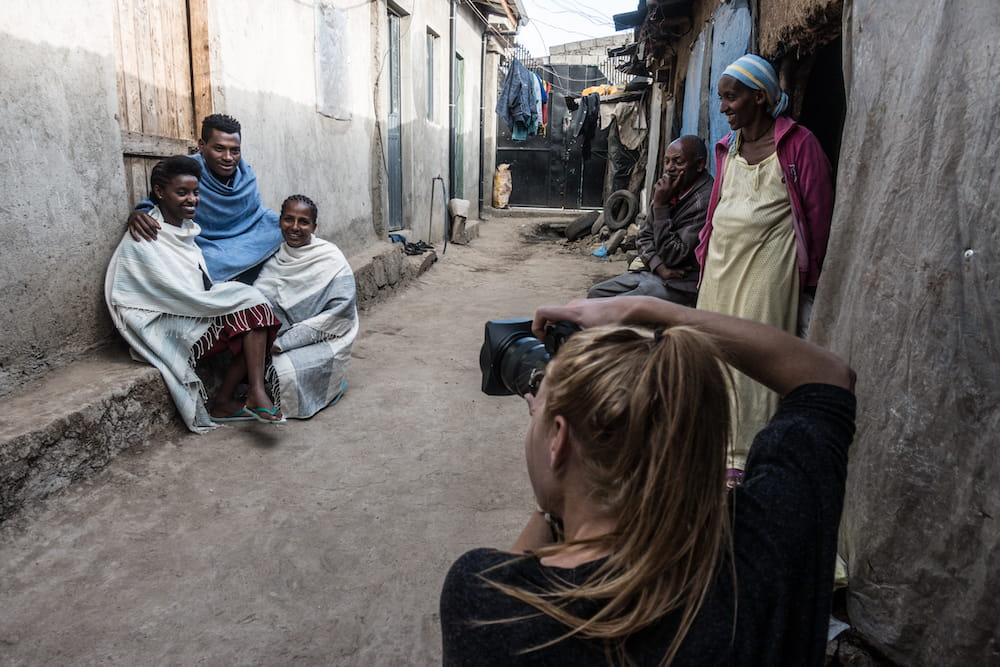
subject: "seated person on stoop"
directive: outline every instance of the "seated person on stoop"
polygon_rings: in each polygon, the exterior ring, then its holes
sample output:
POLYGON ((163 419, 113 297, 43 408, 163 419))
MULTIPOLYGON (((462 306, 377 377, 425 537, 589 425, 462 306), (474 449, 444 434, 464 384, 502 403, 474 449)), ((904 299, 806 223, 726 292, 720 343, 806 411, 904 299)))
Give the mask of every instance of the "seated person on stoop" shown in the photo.
POLYGON ((315 235, 318 211, 314 201, 303 195, 291 195, 282 204, 279 223, 284 240, 275 254, 264 264, 254 285, 268 298, 276 315, 283 323, 271 348, 271 364, 277 377, 282 411, 289 418, 308 418, 340 399, 347 385, 346 377, 353 344, 359 328, 356 306, 356 289, 354 275, 344 255, 336 245, 315 235))
POLYGON ((688 306, 694 306, 697 300, 698 266, 694 252, 699 242, 699 235, 705 223, 713 182, 706 170, 707 151, 701 139, 693 135, 685 135, 670 143, 665 154, 665 171, 654 187, 652 211, 638 233, 637 241, 639 256, 626 273, 594 285, 588 292, 589 298, 629 295, 653 296, 688 306))
MULTIPOLYGON (((275 252, 281 242, 281 236, 277 226, 278 215, 263 205, 255 174, 248 162, 241 157, 242 129, 238 120, 226 115, 212 114, 203 119, 197 154, 192 156, 200 166, 201 203, 197 211, 195 223, 202 229, 196 241, 203 254, 209 277, 215 281, 237 280, 249 284, 253 282, 263 262, 275 252)), ((155 241, 159 225, 147 213, 154 203, 144 199, 128 217, 129 230, 135 240, 155 241)))
POLYGON ((201 229, 193 221, 199 201, 199 178, 203 170, 197 160, 179 155, 157 162, 151 173, 150 182, 154 206, 148 213, 160 228, 157 243, 139 242, 126 233, 114 253, 106 273, 105 296, 114 324, 131 348, 133 357, 150 363, 160 371, 187 428, 199 433, 222 421, 284 422, 284 418, 267 394, 264 377, 266 355, 280 325, 266 298, 258 289, 239 282, 211 283, 203 256, 195 240, 201 229), (206 391, 194 368, 197 360, 228 349, 233 356, 211 410, 205 406, 206 391), (250 387, 244 401, 235 397, 236 386, 246 378, 250 387))

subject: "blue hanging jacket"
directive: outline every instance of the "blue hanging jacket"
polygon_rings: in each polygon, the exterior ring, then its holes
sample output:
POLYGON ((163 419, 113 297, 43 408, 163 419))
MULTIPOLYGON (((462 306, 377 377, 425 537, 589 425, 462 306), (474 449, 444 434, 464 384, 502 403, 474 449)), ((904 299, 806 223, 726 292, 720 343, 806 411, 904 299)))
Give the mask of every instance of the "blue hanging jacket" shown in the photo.
POLYGON ((510 128, 514 139, 523 140, 531 127, 537 128, 539 121, 535 99, 536 93, 534 76, 518 59, 514 58, 506 76, 496 107, 496 111, 504 120, 510 128))

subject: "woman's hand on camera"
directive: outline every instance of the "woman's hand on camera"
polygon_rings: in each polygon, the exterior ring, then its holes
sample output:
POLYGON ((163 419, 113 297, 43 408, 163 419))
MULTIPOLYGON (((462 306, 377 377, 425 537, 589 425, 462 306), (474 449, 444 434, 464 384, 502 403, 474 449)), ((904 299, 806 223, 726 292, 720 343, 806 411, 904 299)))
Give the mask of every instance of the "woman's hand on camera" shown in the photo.
POLYGON ((547 325, 562 321, 570 321, 584 328, 612 324, 634 324, 654 327, 693 326, 711 335, 726 354, 726 361, 745 374, 781 395, 785 395, 797 386, 812 382, 831 384, 853 391, 855 376, 853 370, 840 358, 827 350, 772 327, 756 322, 702 310, 692 309, 653 297, 641 296, 620 296, 608 298, 576 300, 562 307, 541 307, 536 312, 532 328, 534 335, 542 339, 547 325))
POLYGON ((544 338, 546 327, 557 322, 570 321, 583 328, 614 324, 641 324, 647 321, 644 307, 649 299, 665 304, 669 303, 652 297, 619 296, 615 297, 592 299, 578 299, 562 307, 548 306, 539 307, 535 314, 532 329, 534 335, 539 338, 544 338))

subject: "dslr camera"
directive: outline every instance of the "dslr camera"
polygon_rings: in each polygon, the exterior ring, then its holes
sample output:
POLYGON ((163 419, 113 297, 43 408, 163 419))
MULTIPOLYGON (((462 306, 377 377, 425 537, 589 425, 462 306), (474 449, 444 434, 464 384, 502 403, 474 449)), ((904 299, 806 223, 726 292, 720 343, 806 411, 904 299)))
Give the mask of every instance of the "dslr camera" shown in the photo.
POLYGON ((533 336, 531 329, 532 320, 524 318, 489 320, 485 326, 485 338, 480 354, 480 366, 482 374, 482 391, 488 395, 500 396, 516 394, 523 397, 526 393, 537 394, 547 364, 567 338, 581 329, 575 324, 566 320, 547 326, 544 341, 533 336))

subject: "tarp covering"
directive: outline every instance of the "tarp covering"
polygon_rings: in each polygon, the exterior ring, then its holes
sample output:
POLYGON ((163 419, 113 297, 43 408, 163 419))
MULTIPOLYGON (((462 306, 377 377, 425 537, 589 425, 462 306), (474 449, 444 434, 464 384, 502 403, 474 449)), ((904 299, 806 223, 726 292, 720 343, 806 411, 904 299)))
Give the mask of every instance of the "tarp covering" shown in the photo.
POLYGON ((848 107, 842 143, 832 238, 814 312, 810 338, 847 357, 858 372, 859 429, 851 457, 841 549, 850 563, 849 613, 853 625, 892 660, 909 665, 983 665, 1000 663, 1000 260, 1000 168, 995 167, 1000 150, 1000 5, 997 0, 933 0, 898 3, 875 0, 848 0, 845 5, 844 48, 848 107))

